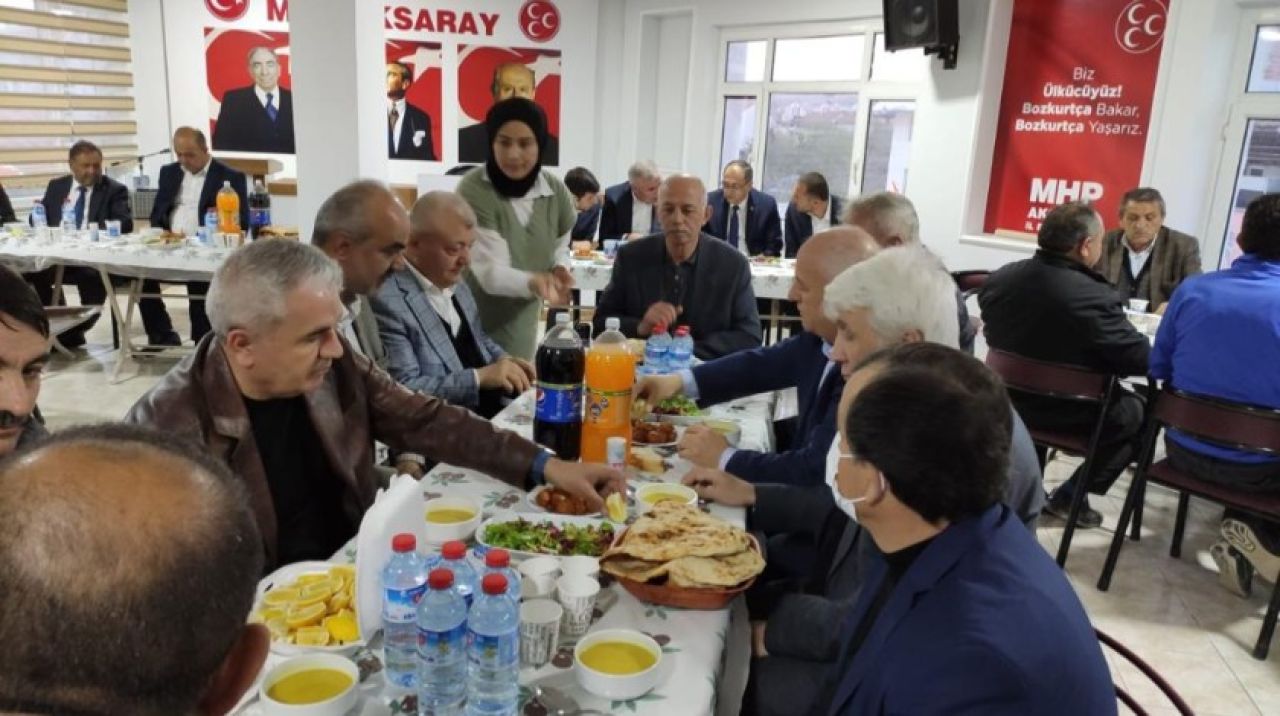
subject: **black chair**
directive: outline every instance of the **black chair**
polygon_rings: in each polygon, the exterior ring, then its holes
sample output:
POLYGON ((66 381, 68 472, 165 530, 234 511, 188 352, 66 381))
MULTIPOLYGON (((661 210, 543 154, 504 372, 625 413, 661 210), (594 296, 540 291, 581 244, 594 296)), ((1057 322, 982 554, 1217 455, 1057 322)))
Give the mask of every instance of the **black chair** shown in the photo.
MULTIPOLYGON (((1133 652, 1115 639, 1095 628, 1095 634, 1100 642, 1122 657, 1140 671, 1172 704, 1177 711, 1184 716, 1194 716, 1194 713, 1189 706, 1163 677, 1133 652)), ((1117 698, 1138 716, 1146 716, 1148 712, 1129 694, 1119 686, 1115 686, 1117 698)))
MULTIPOLYGON (((1161 427, 1170 428, 1206 441, 1237 449, 1272 455, 1280 454, 1280 411, 1193 395, 1168 387, 1157 388, 1155 380, 1151 380, 1153 395, 1147 415, 1139 461, 1097 587, 1104 592, 1109 588, 1129 520, 1140 512, 1148 481, 1178 490, 1179 498, 1170 555, 1176 558, 1180 556, 1190 497, 1195 496, 1274 522, 1280 522, 1280 493, 1257 493, 1203 480, 1174 468, 1167 459, 1153 464, 1156 443, 1161 427)), ((1258 639, 1252 653, 1256 659, 1266 659, 1280 608, 1280 583, 1274 587, 1258 639)))
POLYGON ((1079 367, 1034 360, 996 349, 990 349, 985 362, 1010 388, 1031 394, 1097 404, 1098 416, 1091 431, 1077 433, 1040 429, 1028 422, 1027 428, 1034 443, 1046 448, 1084 458, 1083 479, 1074 492, 1069 514, 1056 557, 1059 566, 1064 566, 1079 514, 1082 509, 1096 466, 1096 455, 1104 425, 1105 409, 1117 389, 1118 379, 1113 375, 1089 371, 1079 367))

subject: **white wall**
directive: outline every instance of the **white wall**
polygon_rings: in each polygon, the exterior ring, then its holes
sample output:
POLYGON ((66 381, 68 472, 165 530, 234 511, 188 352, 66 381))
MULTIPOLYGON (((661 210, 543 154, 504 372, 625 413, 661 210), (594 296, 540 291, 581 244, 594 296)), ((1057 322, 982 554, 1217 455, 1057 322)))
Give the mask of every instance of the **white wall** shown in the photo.
MULTIPOLYGON (((603 108, 620 108, 615 121, 601 123, 595 168, 603 184, 623 180, 627 166, 641 155, 649 129, 642 125, 646 103, 666 104, 687 96, 683 136, 661 136, 670 167, 695 172, 713 180, 718 174, 716 111, 720 35, 724 28, 826 22, 837 31, 841 22, 882 16, 881 0, 854 0, 781 3, 770 0, 621 0, 600 13, 599 65, 606 74, 597 91, 603 108), (645 51, 655 40, 644 36, 655 24, 645 19, 685 11, 692 12, 687 91, 676 80, 671 91, 659 80, 656 99, 641 91, 655 65, 645 51)), ((954 269, 990 268, 1027 256, 1034 248, 1031 244, 980 235, 1012 10, 1012 0, 961 0, 959 67, 946 71, 933 59, 930 78, 918 98, 909 169, 908 193, 920 213, 923 239, 954 269)), ((1171 5, 1142 180, 1163 190, 1169 204, 1169 224, 1200 235, 1207 254, 1212 256, 1217 238, 1206 238, 1208 217, 1213 181, 1222 148, 1221 130, 1226 120, 1230 67, 1241 16, 1240 8, 1229 1, 1175 0, 1171 5)), ((682 35, 670 33, 668 47, 683 39, 682 35)))

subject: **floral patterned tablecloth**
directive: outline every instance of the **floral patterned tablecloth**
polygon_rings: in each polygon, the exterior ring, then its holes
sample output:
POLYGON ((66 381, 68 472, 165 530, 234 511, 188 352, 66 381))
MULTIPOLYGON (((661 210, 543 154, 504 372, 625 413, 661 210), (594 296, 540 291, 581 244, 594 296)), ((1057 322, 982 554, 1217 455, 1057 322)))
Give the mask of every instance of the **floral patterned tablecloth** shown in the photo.
MULTIPOLYGON (((547 711, 532 698, 534 685, 567 693, 583 708, 607 713, 663 716, 737 714, 747 674, 749 642, 747 615, 741 599, 719 611, 700 611, 661 607, 640 602, 616 584, 609 583, 598 601, 592 629, 626 627, 647 633, 663 646, 665 677, 656 689, 637 699, 613 702, 590 694, 579 687, 573 672, 573 641, 562 637, 560 647, 551 662, 541 669, 521 669, 520 712, 523 716, 542 716, 547 711)), ((524 492, 483 474, 447 465, 438 465, 420 481, 426 499, 448 494, 468 496, 482 504, 486 517, 501 511, 530 512, 524 492)), ((416 696, 391 691, 384 682, 378 641, 354 655, 362 673, 362 703, 350 715, 416 714, 416 696)), ((770 425, 775 399, 772 394, 755 396, 711 408, 711 414, 737 421, 742 429, 740 447, 767 451, 774 444, 770 425)), ((530 391, 493 418, 496 425, 529 436, 532 431, 533 395, 530 391)), ((712 505, 711 512, 742 527, 745 510, 712 505)), ((354 539, 334 556, 335 561, 354 562, 356 552, 354 539)), ((676 482, 689 466, 680 460, 660 480, 676 482)), ((261 712, 256 702, 236 712, 242 716, 258 716, 261 712)), ((263 671, 281 660, 273 654, 263 671)))
MULTIPOLYGON (((751 261, 752 286, 755 296, 759 298, 780 300, 786 299, 794 278, 794 260, 780 259, 775 262, 764 263, 755 261, 751 261)), ((578 289, 592 291, 603 291, 610 279, 612 272, 612 262, 604 259, 573 259, 572 273, 578 289)))

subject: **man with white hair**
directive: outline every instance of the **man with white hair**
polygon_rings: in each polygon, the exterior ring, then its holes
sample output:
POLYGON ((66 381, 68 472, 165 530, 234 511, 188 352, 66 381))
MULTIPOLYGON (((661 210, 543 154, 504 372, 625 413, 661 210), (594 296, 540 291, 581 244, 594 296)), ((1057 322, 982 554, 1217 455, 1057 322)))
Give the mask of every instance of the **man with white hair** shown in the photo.
POLYGON ((393 273, 382 286, 373 305, 381 337, 389 357, 388 372, 404 386, 468 408, 489 419, 503 408, 503 397, 517 397, 531 386, 534 375, 532 363, 509 355, 485 334, 474 298, 462 276, 470 264, 470 250, 475 241, 476 216, 467 202, 455 193, 432 190, 418 199, 411 212, 408 244, 404 251, 406 267, 393 273))
POLYGON ((198 442, 245 481, 262 537, 267 566, 328 557, 356 533, 363 512, 372 504, 378 480, 374 464, 375 439, 398 451, 412 450, 431 459, 474 469, 523 488, 545 481, 585 499, 595 510, 604 506, 597 490, 619 490, 624 485, 622 474, 602 466, 562 462, 531 443, 441 399, 406 389, 350 347, 338 331, 343 280, 339 267, 315 247, 288 241, 264 239, 232 253, 213 276, 207 307, 214 330, 197 347, 195 353, 175 367, 129 411, 126 421, 155 426, 198 442))
MULTIPOLYGON (((912 202, 905 195, 889 192, 879 192, 860 197, 849 205, 843 217, 844 223, 856 225, 871 234, 882 248, 890 248, 896 246, 921 246, 918 215, 912 202)), ((976 329, 971 321, 962 292, 955 286, 957 321, 959 328, 959 348, 973 354, 976 329)))
MULTIPOLYGON (((978 295, 989 347, 1034 360, 1077 366, 1093 371, 1123 376, 1147 374, 1150 346, 1148 340, 1127 321, 1122 296, 1091 268, 1099 255, 1103 231, 1102 218, 1088 204, 1073 202, 1056 207, 1046 216, 1038 232, 1039 249, 1032 258, 1008 264, 992 274, 978 295)), ((1047 511, 1066 520, 1076 488, 1104 495, 1137 453, 1144 410, 1143 400, 1131 392, 1117 389, 1105 411, 1104 425, 1097 451, 1097 465, 1089 485, 1083 485, 1083 465, 1050 496, 1047 511)), ((1030 424, 1044 430, 1089 432, 1098 420, 1098 406, 1092 403, 1012 392, 1013 403, 1030 424)), ((1102 515, 1089 507, 1086 496, 1077 519, 1077 528, 1100 527, 1102 515)))
MULTIPOLYGON (((757 714, 806 713, 800 694, 811 700, 836 659, 839 636, 836 626, 859 594, 867 565, 875 554, 875 546, 860 527, 834 505, 828 485, 811 488, 749 483, 720 471, 696 468, 683 479, 704 497, 723 504, 751 506, 750 525, 753 530, 806 536, 813 544, 814 564, 799 589, 780 596, 766 592, 763 586, 748 597, 753 619, 768 618, 755 624, 753 646, 756 657, 751 695, 757 714)), ((843 271, 825 288, 825 316, 836 324, 837 334, 831 356, 846 380, 863 360, 880 350, 921 341, 957 348, 958 330, 955 320, 954 283, 937 258, 920 246, 889 248, 843 271)), ((1043 503, 1040 468, 1027 430, 1014 412, 1009 464, 1002 499, 1032 532, 1043 503)), ((834 440, 826 457, 826 478, 830 482, 839 454, 834 440)))
POLYGON ((606 188, 599 232, 600 241, 613 240, 629 240, 660 232, 657 210, 658 191, 662 178, 655 163, 650 160, 639 160, 628 169, 628 181, 606 188))

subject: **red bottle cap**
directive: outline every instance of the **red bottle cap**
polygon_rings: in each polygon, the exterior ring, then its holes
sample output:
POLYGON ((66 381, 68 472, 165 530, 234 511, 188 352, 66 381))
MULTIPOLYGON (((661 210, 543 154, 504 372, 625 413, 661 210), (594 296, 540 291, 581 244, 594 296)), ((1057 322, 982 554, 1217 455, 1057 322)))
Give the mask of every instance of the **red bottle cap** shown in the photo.
POLYGON ((402 533, 394 536, 392 542, 392 547, 394 552, 399 553, 410 552, 416 550, 416 540, 415 535, 408 533, 402 533))
POLYGON ((496 548, 488 551, 486 555, 485 562, 486 566, 492 568, 505 568, 509 566, 510 562, 510 554, 504 549, 496 548))
POLYGON ((450 570, 441 568, 433 569, 429 574, 428 581, 429 587, 433 590, 443 590, 451 587, 454 580, 453 574, 450 570))
POLYGON ((491 573, 484 576, 482 583, 482 589, 485 594, 492 595, 500 595, 505 593, 507 589, 507 580, 505 576, 501 574, 491 573))
POLYGON ((451 541, 445 543, 442 547, 442 554, 445 559, 454 560, 464 558, 466 553, 466 547, 464 543, 460 541, 451 541))

